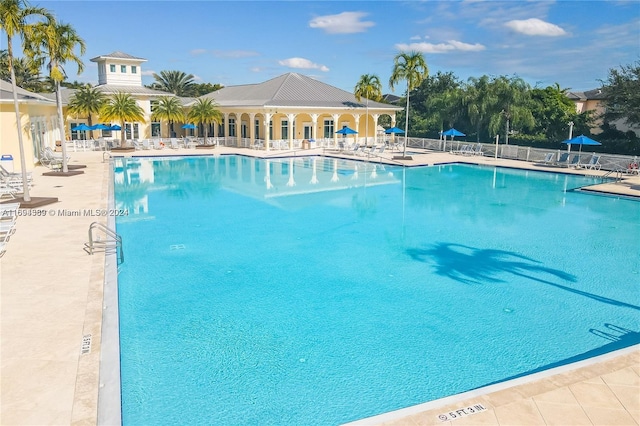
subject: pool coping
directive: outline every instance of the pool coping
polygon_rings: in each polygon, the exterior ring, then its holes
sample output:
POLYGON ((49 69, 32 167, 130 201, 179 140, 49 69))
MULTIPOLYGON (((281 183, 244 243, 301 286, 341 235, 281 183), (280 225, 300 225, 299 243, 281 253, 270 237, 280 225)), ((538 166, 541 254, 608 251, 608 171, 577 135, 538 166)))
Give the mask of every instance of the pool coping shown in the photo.
MULTIPOLYGON (((115 254, 108 254, 105 259, 103 319, 102 328, 102 345, 100 365, 100 385, 98 401, 98 412, 97 425, 122 424, 122 412, 119 333, 117 260, 115 254)), ((468 399, 510 389, 539 380, 544 379, 640 351, 640 343, 628 347, 594 357, 509 380, 484 386, 479 388, 457 394, 346 423, 354 426, 376 424, 397 421, 410 416, 455 403, 460 403, 468 399)), ((113 179, 114 175, 113 158, 129 157, 146 158, 212 156, 231 155, 247 155, 243 153, 230 152, 222 154, 202 154, 147 155, 113 156, 109 162, 109 185, 108 208, 114 208, 114 192, 113 179)), ((515 166, 458 161, 411 165, 410 167, 426 166, 475 165, 483 167, 500 167, 517 170, 535 171, 581 176, 575 173, 564 173, 553 170, 542 170, 519 168, 515 166)), ((579 189, 591 195, 626 196, 621 194, 579 189)), ((108 223, 109 228, 115 229, 115 217, 111 216, 108 223)), ((335 158, 329 155, 315 154, 307 154, 303 156, 320 156, 335 158)), ((356 158, 337 157, 352 160, 364 160, 356 158)), ((639 197, 627 196, 635 201, 639 197)), ((268 158, 289 158, 285 156, 268 158)), ((401 165, 394 163, 388 165, 401 165)))

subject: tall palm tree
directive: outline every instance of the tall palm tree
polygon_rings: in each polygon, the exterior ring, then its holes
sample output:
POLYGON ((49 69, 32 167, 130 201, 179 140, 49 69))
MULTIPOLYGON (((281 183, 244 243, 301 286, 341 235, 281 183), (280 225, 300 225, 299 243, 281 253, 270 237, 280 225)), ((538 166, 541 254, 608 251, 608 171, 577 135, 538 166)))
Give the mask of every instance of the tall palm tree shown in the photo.
POLYGON ((88 125, 91 127, 93 123, 92 120, 92 115, 96 115, 99 114, 102 107, 105 103, 107 99, 106 95, 96 88, 89 85, 80 88, 70 97, 68 105, 68 112, 72 114, 81 115, 87 115, 88 125))
POLYGON ((170 122, 170 132, 173 132, 173 123, 176 121, 183 121, 185 117, 184 109, 180 101, 177 97, 169 96, 163 96, 158 98, 158 99, 151 116, 151 120, 164 120, 170 122))
POLYGON ((368 137, 368 123, 369 119, 368 110, 368 105, 369 99, 376 101, 379 101, 382 97, 382 86, 379 77, 374 74, 365 74, 361 76, 354 89, 354 95, 359 102, 363 96, 366 100, 365 132, 365 137, 368 137))
POLYGON ((53 18, 44 23, 38 23, 34 25, 34 30, 29 51, 29 55, 38 61, 45 62, 51 79, 55 85, 56 101, 58 113, 63 161, 62 173, 68 172, 68 168, 66 152, 66 140, 64 119, 62 109, 61 82, 67 77, 63 66, 68 62, 75 62, 77 66, 77 74, 83 73, 84 65, 80 56, 84 54, 86 49, 84 41, 71 25, 58 22, 53 18), (77 47, 81 55, 79 56, 74 52, 77 47))
POLYGON ((195 83, 193 74, 187 74, 181 71, 173 70, 175 71, 161 71, 159 75, 154 72, 153 76, 156 81, 151 86, 152 88, 172 93, 178 96, 192 96, 195 83))
POLYGON ((189 111, 187 116, 188 120, 198 124, 204 124, 204 144, 207 145, 208 128, 211 123, 221 124, 223 118, 222 114, 213 100, 209 98, 198 98, 189 111))
POLYGON ((100 112, 100 117, 106 121, 117 121, 120 123, 121 131, 121 146, 124 147, 126 142, 125 135, 125 122, 144 122, 144 111, 137 103, 131 94, 122 92, 119 92, 112 95, 110 99, 104 104, 100 112))
POLYGON ((15 114, 20 156, 21 167, 23 186, 23 200, 30 203, 31 199, 29 192, 25 154, 22 133, 19 107, 17 97, 17 89, 15 71, 13 65, 13 54, 12 39, 16 36, 22 37, 23 43, 23 50, 25 50, 24 42, 27 35, 30 31, 30 25, 26 22, 30 18, 50 18, 51 16, 47 10, 43 8, 29 6, 27 2, 23 0, 0 0, 0 30, 4 31, 7 35, 7 55, 8 67, 10 72, 15 114))
POLYGON ((419 86, 428 75, 428 68, 423 53, 413 51, 409 53, 401 52, 394 57, 394 65, 389 82, 389 86, 393 91, 396 84, 403 80, 407 81, 406 104, 405 131, 405 141, 403 149, 403 156, 406 156, 406 151, 408 136, 408 125, 410 92, 419 86))

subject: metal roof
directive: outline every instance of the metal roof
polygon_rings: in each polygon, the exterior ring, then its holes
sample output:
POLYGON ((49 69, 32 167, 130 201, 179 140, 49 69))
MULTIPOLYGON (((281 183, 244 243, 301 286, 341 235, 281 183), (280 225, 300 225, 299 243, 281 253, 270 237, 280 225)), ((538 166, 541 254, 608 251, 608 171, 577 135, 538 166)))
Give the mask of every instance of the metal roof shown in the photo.
MULTIPOLYGON (((18 101, 26 101, 50 103, 52 100, 47 96, 40 94, 28 91, 20 87, 17 87, 17 95, 18 101)), ((0 79, 0 99, 2 102, 13 101, 12 87, 11 83, 0 79)), ((53 94, 53 102, 55 103, 55 94, 53 94)))
POLYGON ((102 59, 111 59, 130 60, 141 61, 146 62, 147 60, 143 58, 136 57, 120 51, 116 51, 106 55, 100 55, 89 60, 95 62, 96 62, 102 59))
MULTIPOLYGON (((294 73, 287 73, 262 83, 225 87, 202 97, 213 98, 218 105, 225 107, 244 107, 248 106, 263 107, 303 107, 326 108, 366 108, 365 100, 358 101, 354 94, 300 74, 294 73)), ((402 109, 396 106, 373 101, 369 101, 369 108, 395 110, 402 109)))

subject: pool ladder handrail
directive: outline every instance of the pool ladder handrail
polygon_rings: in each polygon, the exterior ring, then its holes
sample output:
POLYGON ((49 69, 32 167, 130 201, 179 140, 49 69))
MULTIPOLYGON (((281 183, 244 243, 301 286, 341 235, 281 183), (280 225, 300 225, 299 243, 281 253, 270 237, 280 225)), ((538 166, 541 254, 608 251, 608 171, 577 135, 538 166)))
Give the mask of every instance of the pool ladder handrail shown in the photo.
POLYGON ((93 222, 90 226, 88 232, 89 241, 85 245, 84 249, 88 254, 92 255, 96 252, 115 253, 117 256, 118 265, 124 262, 124 256, 121 236, 115 231, 103 224, 98 222, 93 222), (102 231, 105 235, 107 239, 103 240, 98 236, 94 236, 94 230, 102 231))
POLYGON ((622 176, 625 171, 623 168, 618 167, 616 168, 611 170, 601 176, 601 178, 603 182, 610 176, 615 173, 615 182, 618 182, 622 180, 622 176))

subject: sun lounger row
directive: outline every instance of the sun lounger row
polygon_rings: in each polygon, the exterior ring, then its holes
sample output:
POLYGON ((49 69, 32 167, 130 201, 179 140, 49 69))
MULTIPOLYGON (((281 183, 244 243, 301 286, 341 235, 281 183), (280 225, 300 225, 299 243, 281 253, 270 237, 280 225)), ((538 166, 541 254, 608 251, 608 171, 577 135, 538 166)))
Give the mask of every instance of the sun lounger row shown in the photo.
POLYGON ((552 166, 564 166, 578 168, 583 168, 591 170, 600 170, 601 166, 600 161, 600 155, 594 154, 591 156, 587 162, 581 162, 581 154, 575 154, 572 156, 568 153, 562 153, 556 160, 556 153, 547 153, 544 159, 540 163, 540 164, 552 166))
POLYGON ((5 254, 7 246, 11 236, 16 232, 16 223, 17 215, 20 204, 18 203, 6 203, 4 204, 0 204, 0 258, 5 254))
POLYGON ((450 153, 454 154, 474 156, 483 156, 484 154, 482 150, 482 144, 479 143, 474 145, 466 144, 462 145, 462 146, 455 150, 451 150, 450 153))

